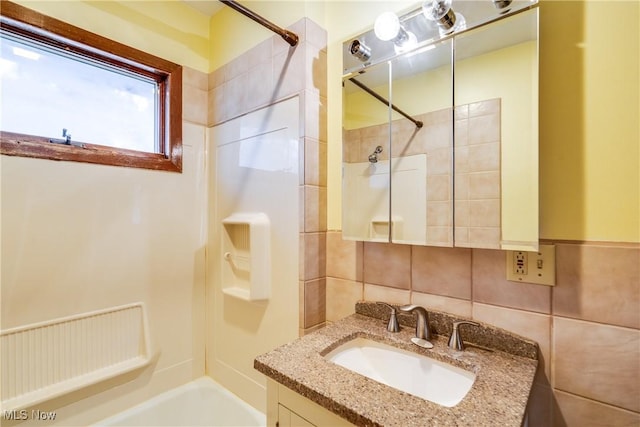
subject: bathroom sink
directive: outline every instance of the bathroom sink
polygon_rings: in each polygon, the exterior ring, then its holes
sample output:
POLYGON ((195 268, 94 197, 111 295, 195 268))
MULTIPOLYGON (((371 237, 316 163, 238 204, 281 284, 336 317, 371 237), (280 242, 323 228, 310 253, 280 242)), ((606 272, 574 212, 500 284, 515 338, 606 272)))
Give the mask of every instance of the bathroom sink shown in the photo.
POLYGON ((458 404, 470 390, 475 380, 475 374, 465 370, 434 359, 388 345, 364 338, 359 337, 345 343, 325 355, 325 359, 364 376, 389 386, 413 395, 447 407, 452 407, 458 404))

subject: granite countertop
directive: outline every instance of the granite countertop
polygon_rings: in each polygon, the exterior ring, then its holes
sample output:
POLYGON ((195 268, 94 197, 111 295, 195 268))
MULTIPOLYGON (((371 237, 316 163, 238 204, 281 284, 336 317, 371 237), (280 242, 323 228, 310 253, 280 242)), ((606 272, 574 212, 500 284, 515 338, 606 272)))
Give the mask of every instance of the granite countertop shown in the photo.
POLYGON ((431 313, 431 328, 437 334, 432 341, 434 349, 422 349, 409 341, 415 335, 414 316, 398 315, 402 330, 395 334, 387 331, 388 309, 373 303, 358 303, 355 314, 257 357, 254 362, 255 369, 285 386, 356 425, 363 426, 508 426, 521 427, 537 366, 537 344, 495 327, 481 323, 479 327, 464 327, 464 336, 467 346, 464 351, 454 351, 447 346, 448 336, 446 329, 457 317, 442 313, 431 313), (476 379, 470 391, 459 404, 451 408, 442 406, 379 383, 326 360, 322 357, 338 346, 356 337, 363 337, 428 356, 474 372, 476 379))

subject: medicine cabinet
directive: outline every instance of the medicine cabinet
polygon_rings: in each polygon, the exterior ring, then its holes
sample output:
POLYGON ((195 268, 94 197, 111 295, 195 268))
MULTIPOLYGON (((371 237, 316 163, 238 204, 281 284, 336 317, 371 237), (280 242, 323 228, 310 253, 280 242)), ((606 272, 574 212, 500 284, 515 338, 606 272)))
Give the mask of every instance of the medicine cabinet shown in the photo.
POLYGON ((420 8, 411 11, 399 18, 400 29, 409 34, 410 48, 397 42, 380 40, 373 29, 345 42, 343 48, 343 238, 350 240, 386 242, 433 246, 537 250, 538 240, 538 8, 536 2, 512 1, 507 9, 498 10, 492 0, 454 1, 450 6, 467 24, 447 33, 425 19, 420 8))

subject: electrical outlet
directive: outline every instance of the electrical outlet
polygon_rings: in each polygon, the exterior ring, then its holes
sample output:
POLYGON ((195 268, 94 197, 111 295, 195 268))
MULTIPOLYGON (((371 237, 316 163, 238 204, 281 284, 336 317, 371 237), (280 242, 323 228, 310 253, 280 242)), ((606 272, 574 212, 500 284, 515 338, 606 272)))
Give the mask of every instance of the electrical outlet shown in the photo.
POLYGON ((538 284, 551 286, 555 286, 555 245, 539 245, 539 252, 513 251, 507 251, 506 261, 507 259, 507 280, 512 281, 538 284))
POLYGON ((528 265, 528 257, 527 252, 523 251, 513 251, 513 257, 512 261, 513 265, 513 273, 517 275, 527 275, 528 265))

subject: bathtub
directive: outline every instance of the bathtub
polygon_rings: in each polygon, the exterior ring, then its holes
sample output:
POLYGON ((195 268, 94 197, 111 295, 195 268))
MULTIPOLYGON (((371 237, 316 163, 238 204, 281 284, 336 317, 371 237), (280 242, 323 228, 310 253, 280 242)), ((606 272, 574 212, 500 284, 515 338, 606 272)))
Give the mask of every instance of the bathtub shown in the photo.
POLYGON ((127 410, 96 423, 94 427, 105 426, 202 426, 229 427, 233 426, 242 427, 266 426, 266 416, 243 401, 217 383, 209 377, 202 377, 184 385, 161 394, 127 410))

